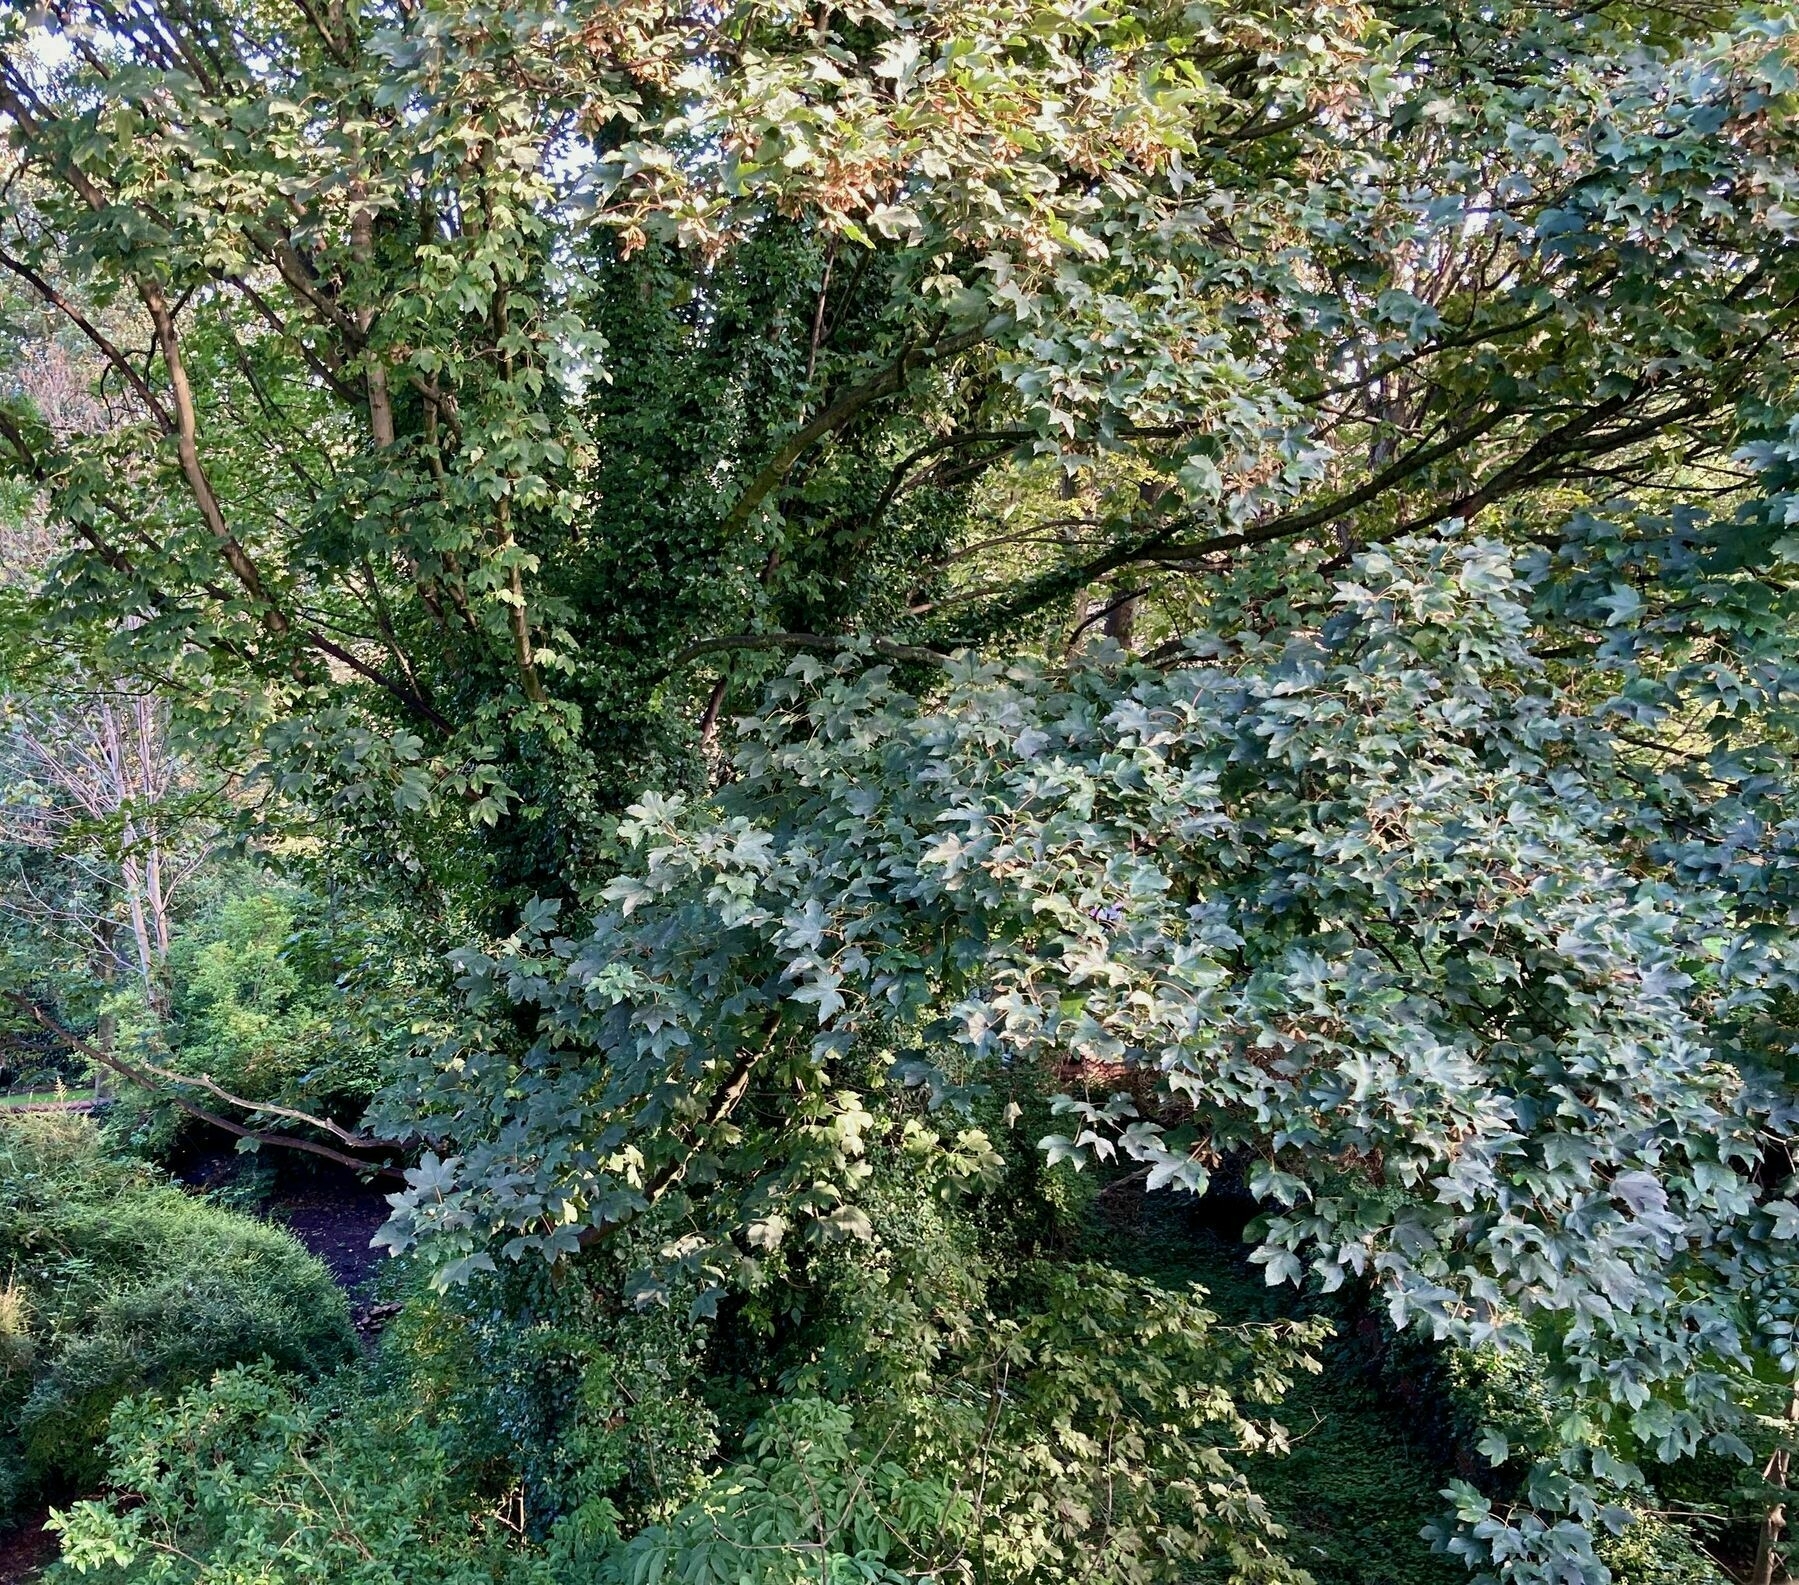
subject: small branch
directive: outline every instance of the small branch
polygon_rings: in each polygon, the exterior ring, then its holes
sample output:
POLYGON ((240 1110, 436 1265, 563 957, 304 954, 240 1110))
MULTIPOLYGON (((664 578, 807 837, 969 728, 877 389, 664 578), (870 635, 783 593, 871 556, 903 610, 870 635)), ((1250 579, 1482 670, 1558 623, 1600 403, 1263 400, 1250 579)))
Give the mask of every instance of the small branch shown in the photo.
POLYGON ((1116 1179, 1097 1192, 1094 1199, 1102 1199, 1146 1181, 1152 1169, 1149 1165, 1128 1173, 1116 1179))
POLYGON ((310 25, 332 59, 340 66, 347 66, 351 62, 348 53, 341 41, 336 37, 315 9, 304 0, 295 0, 296 7, 310 25))
POLYGON ((300 635, 309 646, 332 658, 386 690, 415 714, 429 721, 447 735, 454 732, 453 724, 418 692, 358 658, 354 654, 313 629, 306 629, 300 635))
POLYGON ((159 283, 148 276, 138 278, 139 293, 152 319, 159 340, 175 406, 177 451, 181 472, 232 573, 262 611, 264 623, 277 636, 287 633, 289 625, 285 616, 266 594, 257 568, 227 524, 217 496, 198 454, 197 414, 176 331, 175 319, 159 283))
POLYGON ((238 278, 230 278, 227 283, 238 290, 282 341, 294 347, 321 381, 347 404, 354 405, 359 401, 357 391, 340 377, 337 366, 329 362, 286 322, 282 320, 265 298, 246 282, 238 278))
POLYGON ((1034 433, 1026 430, 991 430, 952 434, 920 447, 901 460, 891 471, 888 482, 869 515, 867 525, 855 538, 857 547, 867 544, 882 521, 888 508, 910 479, 914 466, 929 457, 964 446, 987 444, 1015 444, 1031 439, 1034 433))
POLYGON ((740 649, 769 649, 841 651, 865 646, 890 658, 941 666, 947 665, 950 657, 939 651, 880 638, 868 639, 852 634, 836 635, 785 632, 779 633, 730 635, 699 641, 679 653, 666 668, 671 672, 707 654, 740 649))
MULTIPOLYGON (((645 1207, 655 1205, 682 1179, 706 1143, 706 1130, 715 1129, 728 1118, 746 1092, 755 1069, 772 1048, 781 1026, 781 1009, 778 1003, 770 1012, 764 1025, 762 1042, 741 1052, 733 1069, 708 1110, 702 1129, 696 1131, 681 1155, 666 1162, 644 1185, 645 1207)), ((578 1234, 578 1241, 584 1249, 605 1239, 612 1230, 590 1226, 578 1234)))
POLYGON ((810 348, 804 382, 805 387, 810 388, 816 369, 818 357, 823 338, 827 300, 837 248, 837 239, 833 235, 828 246, 822 280, 816 302, 811 333, 810 348))
POLYGON ((1071 653, 1083 633, 1090 627, 1104 620, 1148 591, 1148 586, 1139 586, 1120 594, 1109 603, 1086 616, 1073 631, 1066 642, 1065 651, 1071 653))

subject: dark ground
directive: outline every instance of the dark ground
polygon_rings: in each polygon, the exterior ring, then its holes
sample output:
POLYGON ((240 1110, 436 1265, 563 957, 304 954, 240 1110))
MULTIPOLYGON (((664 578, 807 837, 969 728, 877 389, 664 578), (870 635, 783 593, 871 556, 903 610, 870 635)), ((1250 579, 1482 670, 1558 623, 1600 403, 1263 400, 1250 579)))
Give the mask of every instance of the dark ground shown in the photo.
POLYGON ((33 1578, 56 1557, 58 1543, 55 1535, 43 1529, 44 1515, 32 1519, 11 1532, 0 1536, 0 1585, 18 1585, 33 1578))
POLYGON ((361 1299, 383 1259, 382 1251, 370 1247, 370 1240, 390 1212, 382 1191, 348 1177, 342 1182, 317 1181, 285 1193, 271 1203, 267 1213, 269 1219, 287 1227, 300 1242, 326 1265, 336 1282, 351 1295, 353 1303, 361 1299))

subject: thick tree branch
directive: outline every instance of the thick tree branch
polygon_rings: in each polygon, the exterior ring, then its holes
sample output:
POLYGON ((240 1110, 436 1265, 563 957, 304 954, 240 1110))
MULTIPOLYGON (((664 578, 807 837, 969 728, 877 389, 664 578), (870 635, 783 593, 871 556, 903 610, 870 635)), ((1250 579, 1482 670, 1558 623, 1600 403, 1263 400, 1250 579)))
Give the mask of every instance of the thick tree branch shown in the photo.
POLYGON ((318 1128, 359 1149, 386 1149, 385 1143, 345 1130, 329 1120, 269 1103, 260 1103, 233 1096, 207 1078, 191 1078, 147 1062, 131 1063, 86 1041, 49 1016, 35 1002, 20 993, 7 990, 6 998, 74 1051, 143 1089, 162 1095, 183 1112, 243 1139, 318 1155, 360 1171, 369 1171, 403 1180, 405 1174, 389 1164, 364 1160, 312 1140, 250 1128, 169 1092, 167 1085, 180 1085, 200 1089, 251 1114, 277 1115, 318 1128))
POLYGON ((150 314, 159 341, 175 407, 177 452, 181 471, 207 525, 217 542, 229 569, 261 611, 264 624, 279 637, 289 631, 289 621, 267 595, 259 571, 226 522, 219 500, 199 455, 197 435, 197 413, 173 315, 159 282, 147 276, 138 278, 139 294, 150 314))
POLYGON ((906 355, 864 383, 846 390, 789 438, 743 491, 725 518, 724 531, 728 537, 745 526, 761 503, 782 484, 791 468, 812 445, 840 427, 872 403, 900 390, 920 363, 940 361, 979 344, 988 337, 989 331, 984 327, 961 332, 906 355))

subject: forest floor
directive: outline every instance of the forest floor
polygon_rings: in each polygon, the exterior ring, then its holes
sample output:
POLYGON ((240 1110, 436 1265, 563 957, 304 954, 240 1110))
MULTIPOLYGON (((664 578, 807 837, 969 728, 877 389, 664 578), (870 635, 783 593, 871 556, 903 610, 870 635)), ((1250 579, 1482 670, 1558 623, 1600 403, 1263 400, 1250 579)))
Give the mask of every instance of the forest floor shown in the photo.
POLYGON ((57 1556, 58 1542, 56 1535, 43 1527, 49 1515, 45 1513, 34 1517, 12 1530, 0 1536, 0 1585, 21 1585, 38 1577, 39 1573, 57 1556))
POLYGON ((347 1178, 344 1182, 325 1180, 300 1186, 277 1195, 264 1214, 270 1220, 288 1229, 296 1239, 325 1264, 335 1281, 350 1295, 353 1304, 362 1299, 383 1259, 381 1251, 371 1247, 370 1240, 390 1213, 382 1191, 347 1178))

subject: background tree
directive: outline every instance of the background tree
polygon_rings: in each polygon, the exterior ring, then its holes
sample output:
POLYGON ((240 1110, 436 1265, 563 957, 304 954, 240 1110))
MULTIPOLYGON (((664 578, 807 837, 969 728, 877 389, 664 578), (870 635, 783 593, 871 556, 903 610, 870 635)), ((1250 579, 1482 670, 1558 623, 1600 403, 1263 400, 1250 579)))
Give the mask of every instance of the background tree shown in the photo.
POLYGON ((24 864, 14 870, 4 906, 24 920, 85 936, 90 957, 102 964, 107 978, 113 965, 137 975, 147 1009, 159 1015, 167 1008, 166 964, 171 944, 171 909, 175 893, 207 856, 210 832, 194 819, 195 788, 169 743, 165 707, 152 696, 93 692, 39 700, 8 698, 4 805, 0 807, 0 843, 52 856, 51 874, 35 882, 24 864), (128 941, 129 959, 119 950, 128 941))

